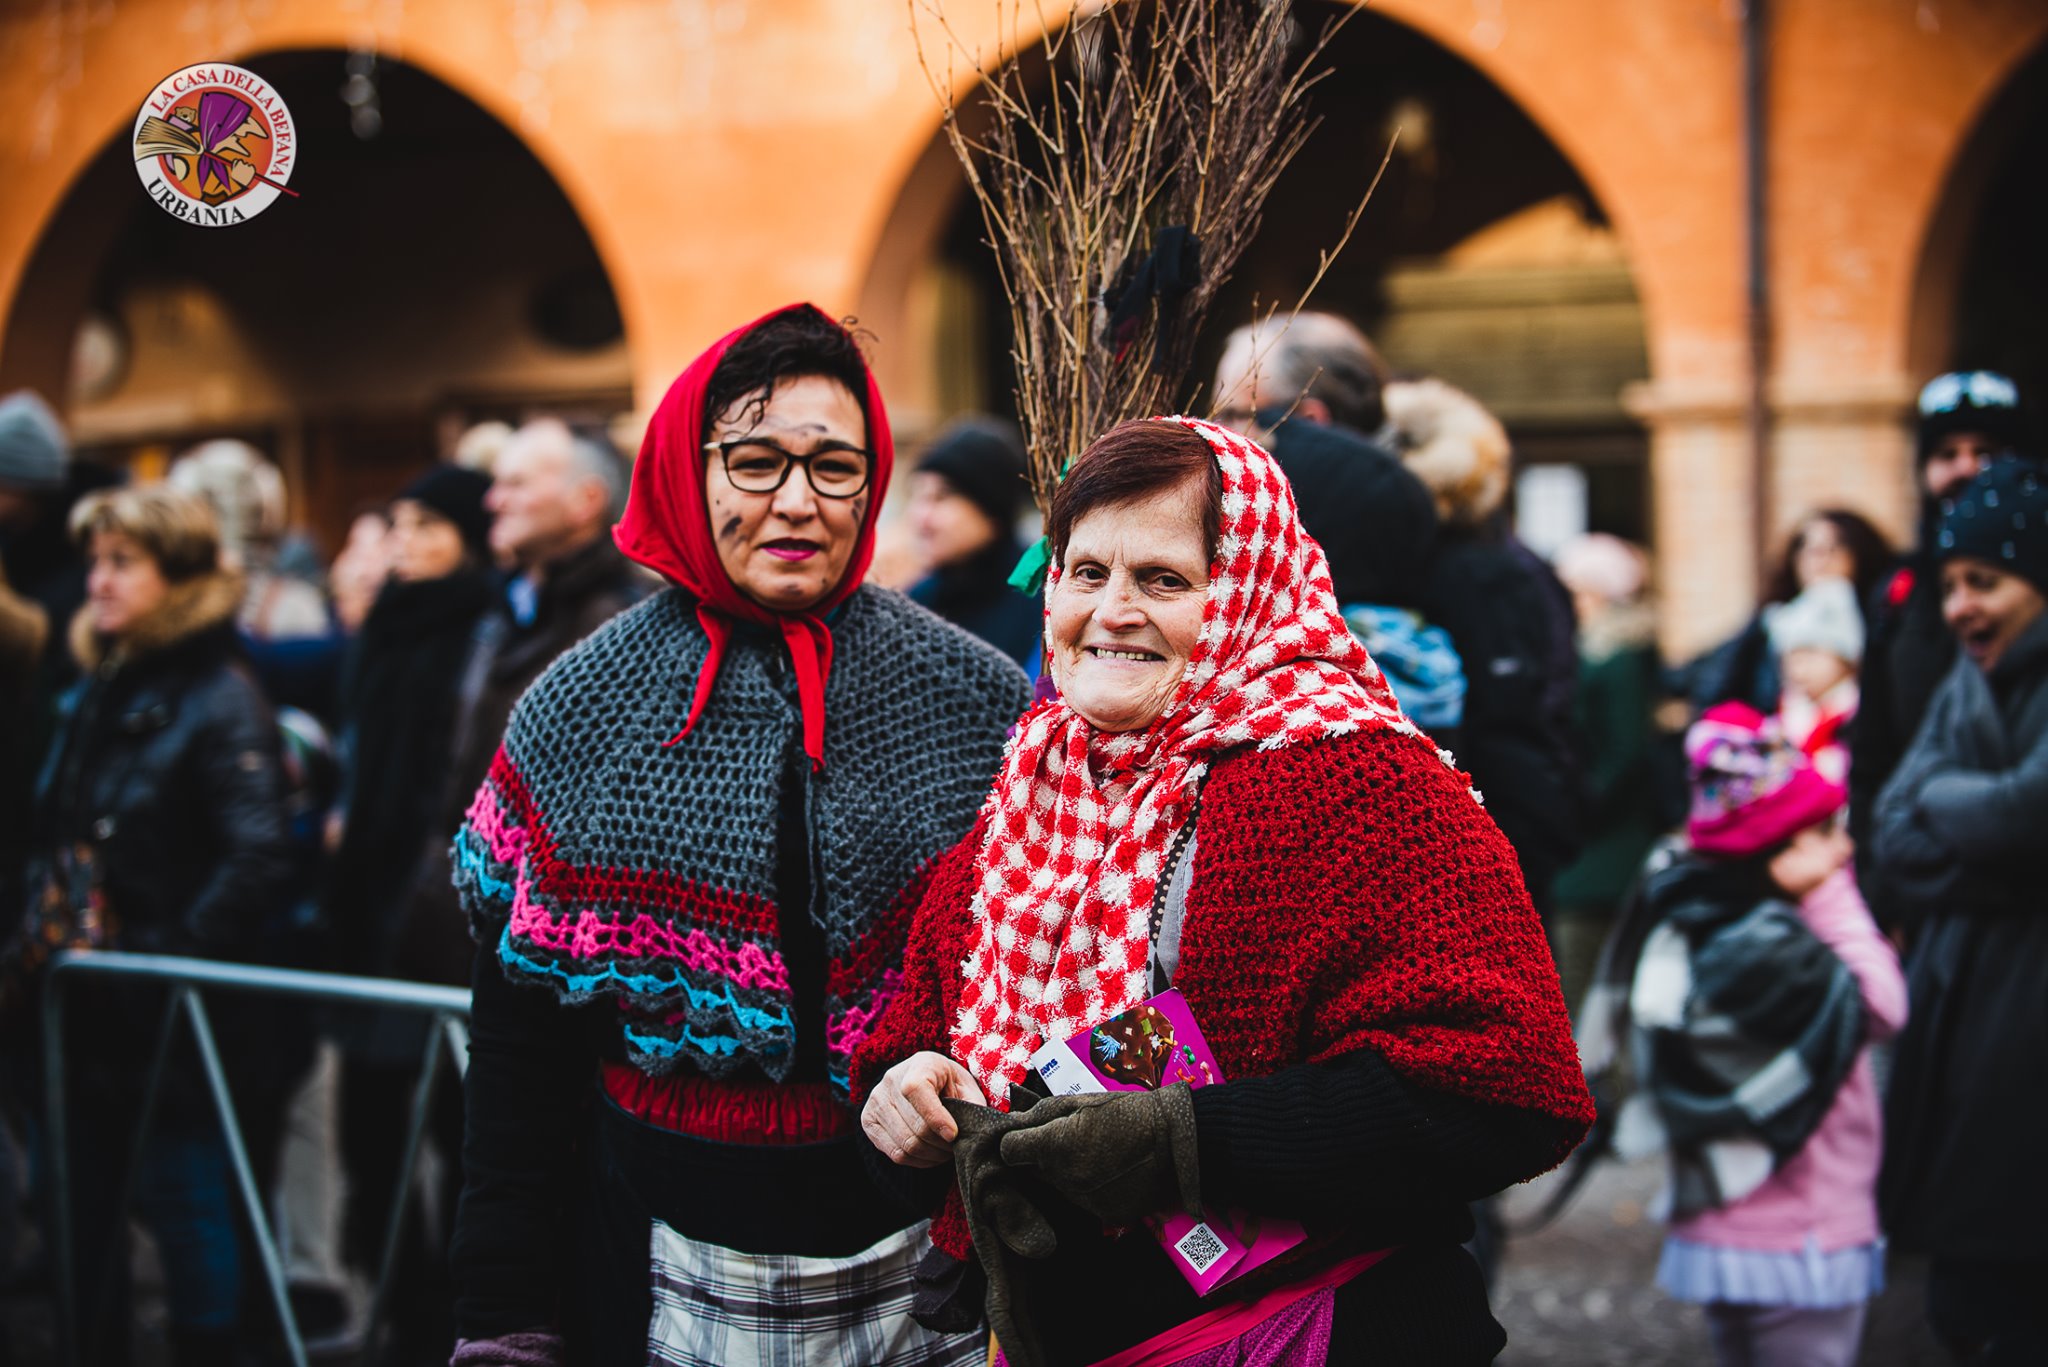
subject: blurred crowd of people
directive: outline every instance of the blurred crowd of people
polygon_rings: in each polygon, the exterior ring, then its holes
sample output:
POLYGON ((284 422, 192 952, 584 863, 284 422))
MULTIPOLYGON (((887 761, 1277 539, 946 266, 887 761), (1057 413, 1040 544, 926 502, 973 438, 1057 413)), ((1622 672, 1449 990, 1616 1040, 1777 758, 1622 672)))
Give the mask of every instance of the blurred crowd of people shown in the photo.
MULTIPOLYGON (((1357 327, 1331 315, 1303 315, 1234 332, 1213 379, 1217 420, 1273 452, 1325 557, 1342 614, 1414 721, 1473 778, 1587 1007, 1580 1025, 1590 1072, 1623 1058, 1646 1122, 1673 1155, 1673 1231, 1659 1279, 1675 1296, 1708 1304, 1716 1351, 1725 1362, 1852 1362, 1867 1298, 1883 1285, 1885 1238, 1931 1258, 1929 1315, 1961 1362, 2039 1361, 2045 1351, 2037 1160, 2048 1137, 2048 926, 2026 858, 2048 790, 2048 506, 2015 386, 1988 371, 1939 376, 1919 396, 1919 533, 1903 552, 1852 508, 1817 509, 1798 523, 1754 615, 1730 640, 1690 662, 1660 657, 1651 557, 1612 535, 1581 536, 1546 562, 1512 533, 1509 436, 1477 400, 1437 378, 1395 376, 1357 327), (1890 1051, 1888 1092, 1871 1059, 1890 1051)), ((16 1219, 48 1158, 40 1117, 39 971, 56 949, 109 947, 468 985, 474 952, 451 882, 448 843, 487 774, 518 699, 553 660, 657 586, 614 546, 630 468, 602 438, 551 418, 482 428, 381 506, 363 510, 326 566, 291 527, 283 475, 250 444, 213 440, 182 455, 151 485, 73 459, 57 415, 23 392, 0 400, 0 963, 0 1067, 15 1170, 0 1215, 1 1255, 22 1246, 16 1219)), ((68 998, 79 1282, 106 1361, 125 1354, 128 1258, 112 1237, 124 1188, 161 1251, 177 1362, 227 1363, 259 1319, 259 1278, 233 1211, 228 1156, 184 1047, 134 1173, 125 1148, 161 1005, 102 983, 80 983, 68 998)), ((424 1039, 418 1027, 369 1014, 243 1003, 221 1007, 232 1081, 285 1251, 296 1308, 315 1337, 346 1343, 378 1256, 424 1039)), ((1041 606, 1008 584, 1032 528, 1022 439, 1007 423, 979 416, 944 429, 923 450, 874 577, 997 648, 1044 690, 1041 606)), ((462 1112, 451 1091, 437 1115, 398 1307, 403 1342, 444 1361, 455 1339, 443 1256, 461 1183, 462 1112)))
MULTIPOLYGON (((243 441, 210 441, 176 458, 161 482, 140 485, 71 457, 61 422, 33 394, 0 399, 0 531, 5 538, 0 689, 6 700, 4 783, 6 959, 0 966, 7 1114, 28 1167, 10 1182, 9 1217, 47 1169, 40 1115, 39 968, 55 950, 98 946, 466 985, 472 950, 449 884, 446 845, 521 692, 557 655, 649 589, 608 536, 625 500, 628 467, 604 439, 547 418, 472 434, 454 462, 436 465, 357 518, 325 573, 309 544, 289 531, 283 475, 243 441)), ((122 1361, 131 1314, 125 1253, 109 1247, 125 1179, 160 1252, 178 1361, 233 1362, 246 1311, 263 1293, 234 1211, 227 1154, 188 1043, 176 1051, 138 1171, 126 1174, 126 1149, 161 1007, 113 984, 81 983, 68 1000, 77 1279, 99 1351, 122 1361)), ((379 1258, 425 1040, 418 1021, 228 1001, 216 1017, 253 1161, 274 1200, 295 1303, 312 1341, 346 1344, 379 1258)), ((460 1098, 444 1087, 435 1132, 443 1181, 423 1191, 398 1312, 411 1338, 449 1341, 446 1283, 434 1275, 459 1185, 460 1098)))
MULTIPOLYGON (((1507 434, 1476 400, 1437 379, 1396 377, 1355 326, 1325 314, 1235 332, 1214 376, 1218 419, 1271 448, 1295 488, 1305 528, 1323 545, 1343 612, 1412 716, 1468 770, 1514 849, 1573 992, 1587 990, 1588 1071, 1628 1054, 1620 1073, 1640 1098, 1628 1148, 1654 1134, 1673 1156, 1674 1233, 1658 1280, 1677 1297, 1707 1305, 1717 1359, 1729 1363, 1854 1362, 1867 1300, 1884 1286, 1885 1236, 1929 1260, 1929 1320, 1959 1361, 2023 1362, 2048 1349, 2031 1286, 2048 1271, 2029 1223, 1997 1205, 2031 1180, 2019 1149, 2048 1133, 2048 1116, 2011 1098, 2048 1079, 2038 978, 2046 962, 2022 861, 2048 759, 2032 708, 2043 674, 2037 452, 2015 385, 1995 372, 1951 372, 1919 394, 1915 473, 1921 510, 1915 544, 1902 550, 1853 508, 1819 508, 1798 521, 1743 628, 1698 658, 1667 663, 1659 651, 1653 565, 1643 548, 1599 532, 1567 542, 1547 565, 1515 537, 1505 507, 1512 464, 1507 434), (1880 1100, 1872 1050, 1896 1059, 1888 1100, 1880 1100), (1740 1092, 1742 1083, 1788 1090, 1764 1104, 1740 1092), (1988 1112, 2007 1104, 2026 1112, 2003 1127, 1988 1112), (1760 1065, 1800 1070, 1796 1087, 1760 1065)), ((996 602, 1012 548, 987 536, 982 594, 996 602)))
POLYGON ((2019 1364, 2048 1354, 2031 1152, 2039 1152, 2048 1116, 2035 1100, 2048 1067, 2048 996, 2038 989, 2048 947, 2026 863, 2048 774, 2041 699, 2048 680, 2048 536, 2039 525, 2048 495, 2015 385, 1982 370, 1939 375, 1920 392, 1915 471, 1921 506, 1916 544, 1901 553, 1853 509, 1820 509, 1797 524, 1754 617, 1721 647, 1664 671, 1640 615, 1650 577, 1640 550, 1597 536, 1564 549, 1557 566, 1580 606, 1581 697, 1593 843, 1563 881, 1567 899, 1616 915, 1578 1023, 1584 1064, 1606 1082, 1607 1143, 1624 1154, 1666 1149, 1672 1172, 1659 1285, 1703 1306, 1719 1363, 1856 1362, 1867 1301, 1885 1287, 1889 1249, 1924 1258, 1928 1325, 1957 1362, 2019 1364), (1654 721, 1665 696, 1682 700, 1683 733, 1654 721))

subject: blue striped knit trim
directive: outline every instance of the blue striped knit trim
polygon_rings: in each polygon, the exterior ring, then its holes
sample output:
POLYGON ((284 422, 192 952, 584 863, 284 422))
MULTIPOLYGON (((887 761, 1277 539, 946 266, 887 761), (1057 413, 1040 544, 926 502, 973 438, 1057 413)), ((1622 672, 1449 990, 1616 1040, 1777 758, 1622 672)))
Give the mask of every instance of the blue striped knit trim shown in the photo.
POLYGON ((535 961, 513 948, 509 926, 500 941, 499 953, 502 964, 529 976, 557 979, 567 992, 578 996, 593 992, 608 983, 617 983, 633 996, 663 996, 681 989, 695 1011, 722 1009, 729 1011, 740 1026, 766 1034, 777 1030, 793 1032, 793 1019, 787 1010, 769 1011, 739 1003, 728 984, 712 992, 694 987, 677 972, 667 977, 622 973, 609 964, 592 973, 570 973, 556 966, 535 961))
MULTIPOLYGON (((621 1034, 630 1048, 644 1054, 662 1058, 672 1058, 692 1050, 714 1058, 735 1056, 742 1042, 734 1037, 720 1035, 710 1036, 699 1035, 686 1026, 678 1040, 643 1034, 624 1024, 621 1034)), ((751 1049, 749 1054, 766 1059, 778 1058, 789 1051, 789 1045, 780 1041, 771 1041, 751 1049)))
POLYGON ((454 840, 455 852, 461 867, 474 875, 481 893, 487 898, 510 905, 516 895, 514 886, 493 875, 490 870, 493 862, 486 853, 478 848, 479 842, 466 823, 459 829, 454 840))

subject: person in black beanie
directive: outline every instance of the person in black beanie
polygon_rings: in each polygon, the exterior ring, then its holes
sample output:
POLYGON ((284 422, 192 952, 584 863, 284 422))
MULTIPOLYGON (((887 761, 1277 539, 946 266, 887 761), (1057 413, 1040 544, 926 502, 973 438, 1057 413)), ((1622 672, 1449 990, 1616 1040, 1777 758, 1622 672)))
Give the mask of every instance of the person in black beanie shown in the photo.
MULTIPOLYGON (((407 892, 430 847, 448 839, 442 802, 453 751, 460 676, 480 624, 496 600, 489 550, 488 476, 451 465, 436 465, 403 489, 391 505, 391 572, 342 668, 339 736, 343 768, 340 829, 330 833, 333 862, 326 903, 335 970, 379 976, 414 976, 401 959, 407 892)), ((351 1016, 338 1021, 336 1032, 344 1054, 341 1133, 343 1157, 350 1179, 346 1237, 349 1260, 365 1270, 375 1267, 387 1204, 395 1187, 423 1037, 421 1022, 351 1016)), ((411 1302, 398 1308, 410 1334, 443 1340, 429 1350, 453 1347, 445 1297, 435 1291, 439 1270, 413 1264, 401 1278, 411 1302)), ((445 1091, 446 1113, 437 1117, 439 1139, 459 1153, 460 1100, 445 1091)))
POLYGON ((2048 917, 2035 865, 2048 793, 2048 477, 2032 461, 1999 460, 1947 501, 1933 540, 1942 610, 1960 655, 1934 692, 1917 735, 1876 802, 1871 849, 1874 876, 1893 892, 1914 936, 1909 979, 1911 1018, 1898 1041, 1888 1100, 1881 1206, 1894 1247, 1928 1257, 1927 1316, 1937 1336, 1960 1363, 2048 1362, 2048 1187, 2039 1178, 2040 1157, 2048 1146, 2048 991, 2048 917))
POLYGON ((1945 503, 2001 455, 2025 445, 2025 426, 2017 388, 2007 376, 1988 371, 1947 372, 1929 382, 1919 394, 1916 479, 1921 497, 1919 545, 1877 589, 1866 606, 1867 636, 1850 773, 1850 831, 1856 845, 1858 873, 1864 895, 1882 927, 1896 927, 1901 915, 1883 881, 1871 877, 1869 853, 1871 826, 1878 796, 1913 739, 1933 693, 1956 659, 1956 642, 1942 619, 1940 567, 1934 542, 1945 503))
POLYGON ((1036 677, 1042 651, 1042 610, 1038 600, 1011 587, 1007 579, 1023 550, 1014 531, 1027 497, 1025 451, 1013 425, 991 418, 967 418, 952 424, 935 440, 913 473, 909 514, 912 533, 930 571, 907 592, 913 600, 998 648, 1036 677))
MULTIPOLYGON (((394 532, 403 516, 421 516, 446 522, 460 540, 465 556, 471 558, 477 566, 488 566, 490 553, 489 539, 492 519, 484 500, 491 487, 491 477, 475 470, 449 464, 437 464, 408 484, 393 502, 394 532)), ((404 559, 406 537, 401 535, 393 556, 404 559)), ((402 567, 394 572, 401 578, 407 577, 402 567)))

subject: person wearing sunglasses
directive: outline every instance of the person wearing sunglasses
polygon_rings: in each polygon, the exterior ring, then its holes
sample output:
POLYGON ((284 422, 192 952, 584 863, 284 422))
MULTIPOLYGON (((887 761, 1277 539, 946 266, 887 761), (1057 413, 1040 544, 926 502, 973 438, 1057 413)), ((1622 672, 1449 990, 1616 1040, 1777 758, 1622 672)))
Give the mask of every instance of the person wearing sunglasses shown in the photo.
POLYGON ((887 417, 854 335, 809 305, 793 305, 729 334, 683 371, 651 419, 615 538, 620 550, 670 584, 563 654, 520 701, 452 850, 455 883, 477 939, 462 1197, 451 1249, 461 1366, 767 1363, 979 1363, 985 1342, 973 1334, 936 1335, 909 1318, 913 1268, 929 1245, 925 1225, 868 1181, 848 1093, 849 1059, 898 988, 911 918, 933 862, 968 831, 1029 688, 1011 660, 896 593, 863 584, 894 456, 887 417))
POLYGON ((1934 693, 1957 659, 1956 641, 1944 622, 1936 532, 1945 507, 1999 456, 2030 448, 2018 387, 2004 374, 1982 370, 1945 373, 1927 382, 1918 398, 1916 482, 1920 496, 1920 543, 1877 588, 1865 608, 1868 631, 1850 773, 1850 823, 1864 895, 1884 926, 1897 927, 1904 913, 1891 892, 1872 873, 1869 856, 1877 798, 1913 740, 1934 693))

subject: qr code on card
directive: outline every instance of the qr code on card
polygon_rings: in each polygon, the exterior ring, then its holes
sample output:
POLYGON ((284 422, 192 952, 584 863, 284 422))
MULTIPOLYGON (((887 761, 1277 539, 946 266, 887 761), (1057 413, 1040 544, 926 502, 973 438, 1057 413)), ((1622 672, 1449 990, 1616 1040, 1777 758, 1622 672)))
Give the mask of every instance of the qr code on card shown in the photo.
POLYGON ((1228 1252, 1226 1245, 1208 1225, 1199 1223, 1173 1246, 1198 1275, 1204 1273, 1228 1252))

